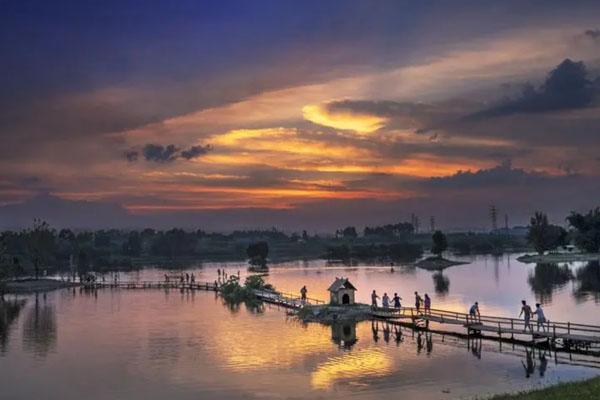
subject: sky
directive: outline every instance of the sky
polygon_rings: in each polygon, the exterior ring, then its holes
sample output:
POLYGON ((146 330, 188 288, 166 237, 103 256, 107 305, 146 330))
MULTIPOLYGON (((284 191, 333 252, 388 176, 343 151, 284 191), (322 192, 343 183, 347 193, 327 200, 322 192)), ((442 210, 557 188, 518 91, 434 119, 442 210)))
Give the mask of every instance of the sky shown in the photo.
POLYGON ((560 224, 571 210, 588 210, 600 202, 600 3, 581 1, 308 1, 0 1, 0 219, 20 214, 54 219, 55 224, 190 226, 219 230, 273 226, 290 231, 305 229, 316 232, 348 225, 372 225, 409 220, 414 212, 425 226, 432 215, 442 229, 489 229, 489 206, 494 204, 511 225, 524 224, 535 210, 547 211, 552 221, 560 224), (74 222, 67 217, 84 206, 90 215, 74 222))

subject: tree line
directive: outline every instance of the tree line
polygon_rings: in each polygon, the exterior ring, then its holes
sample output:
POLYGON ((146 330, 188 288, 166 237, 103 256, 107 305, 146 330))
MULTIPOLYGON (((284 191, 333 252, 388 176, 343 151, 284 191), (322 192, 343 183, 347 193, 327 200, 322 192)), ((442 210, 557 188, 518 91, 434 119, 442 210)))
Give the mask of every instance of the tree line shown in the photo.
POLYGON ((585 213, 581 213, 572 211, 570 215, 565 218, 568 223, 568 230, 560 226, 549 224, 547 215, 540 211, 535 212, 530 221, 529 229, 527 238, 532 247, 540 254, 573 243, 580 249, 586 252, 592 253, 596 253, 600 252, 600 207, 597 207, 585 213))

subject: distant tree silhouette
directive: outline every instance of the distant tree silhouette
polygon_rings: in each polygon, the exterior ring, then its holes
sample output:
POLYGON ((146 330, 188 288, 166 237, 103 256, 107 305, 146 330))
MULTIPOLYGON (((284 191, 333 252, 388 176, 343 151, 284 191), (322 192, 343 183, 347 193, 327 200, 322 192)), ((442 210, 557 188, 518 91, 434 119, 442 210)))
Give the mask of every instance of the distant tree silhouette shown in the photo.
POLYGON ((56 244, 55 239, 55 233, 46 222, 35 218, 33 227, 26 232, 29 256, 34 266, 34 275, 37 280, 39 276, 40 267, 48 262, 54 256, 56 244))
POLYGON ((157 255, 172 258, 180 256, 191 256, 196 254, 196 246, 198 239, 195 233, 189 233, 181 229, 174 228, 165 232, 158 232, 153 236, 151 246, 151 251, 153 255, 157 255))
POLYGON ((142 242, 140 234, 136 231, 131 231, 128 236, 127 240, 123 244, 122 248, 123 254, 135 257, 139 257, 141 253, 142 249, 142 242))
POLYGON ((441 257, 442 253, 446 250, 448 246, 447 239, 445 234, 439 230, 436 230, 433 234, 432 236, 433 244, 431 251, 431 252, 439 257, 441 257))
POLYGON ((389 224, 381 226, 371 227, 365 227, 363 231, 364 236, 375 236, 386 237, 390 238, 401 237, 413 234, 415 230, 412 223, 402 222, 397 224, 389 224))
POLYGON ((573 212, 567 218, 567 220, 572 227, 575 228, 575 242, 577 246, 585 250, 585 251, 595 253, 600 251, 600 207, 596 207, 595 209, 591 210, 586 214, 582 214, 573 212))
POLYGON ((351 226, 347 226, 349 227, 344 228, 342 232, 342 234, 343 238, 348 239, 355 239, 358 235, 355 227, 351 226))
POLYGON ((94 246, 97 247, 109 247, 111 244, 111 237, 109 232, 104 230, 100 230, 95 232, 94 237, 94 246))
POLYGON ((266 262, 269 252, 269 248, 268 243, 264 241, 261 241, 256 243, 250 244, 247 248, 246 252, 249 258, 252 265, 257 265, 266 266, 266 262))
POLYGON ((530 224, 527 238, 529 242, 539 254, 543 254, 545 251, 553 249, 565 243, 567 235, 566 231, 564 228, 554 225, 548 223, 547 215, 538 211, 530 218, 530 224))

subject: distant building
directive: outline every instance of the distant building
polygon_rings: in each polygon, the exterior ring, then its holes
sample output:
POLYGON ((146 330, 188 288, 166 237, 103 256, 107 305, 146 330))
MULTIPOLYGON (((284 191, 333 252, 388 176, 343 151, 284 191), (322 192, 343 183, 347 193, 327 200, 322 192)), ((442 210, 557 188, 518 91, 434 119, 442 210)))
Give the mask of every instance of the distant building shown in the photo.
POLYGON ((336 278, 336 279, 328 289, 330 293, 330 304, 335 305, 350 305, 355 304, 355 292, 357 289, 351 284, 347 278, 336 278))

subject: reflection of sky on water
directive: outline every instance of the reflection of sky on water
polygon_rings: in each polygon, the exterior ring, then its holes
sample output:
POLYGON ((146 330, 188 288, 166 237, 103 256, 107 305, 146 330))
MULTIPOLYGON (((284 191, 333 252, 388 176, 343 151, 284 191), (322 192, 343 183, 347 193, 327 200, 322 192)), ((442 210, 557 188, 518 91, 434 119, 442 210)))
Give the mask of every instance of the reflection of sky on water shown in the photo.
MULTIPOLYGON (((600 360, 575 358, 570 361, 566 355, 527 353, 523 347, 484 341, 469 341, 436 334, 422 334, 381 323, 362 322, 355 326, 304 325, 287 316, 284 310, 267 305, 257 311, 243 306, 230 309, 214 293, 153 290, 140 291, 106 290, 90 293, 69 289, 38 296, 28 296, 27 302, 11 322, 0 356, 0 382, 8 398, 89 399, 115 398, 150 399, 242 398, 317 397, 340 398, 353 394, 375 399, 401 391, 406 398, 425 399, 452 398, 536 387, 562 380, 591 376, 599 370, 564 363, 600 365, 600 360)), ((553 320, 568 319, 579 322, 598 322, 598 305, 589 291, 597 287, 586 278, 596 276, 597 267, 582 263, 569 266, 575 279, 557 285, 552 271, 532 287, 530 277, 536 277, 536 267, 524 265, 514 260, 481 257, 472 264, 447 269, 442 274, 396 266, 394 273, 386 266, 322 268, 322 261, 285 263, 272 267, 268 280, 282 290, 297 292, 306 283, 311 297, 327 298, 326 289, 335 276, 348 276, 358 288, 357 299, 366 303, 371 288, 391 294, 397 291, 408 305, 412 303, 412 292, 430 293, 435 307, 464 311, 472 301, 479 300, 483 313, 517 316, 520 298, 535 302, 539 288, 553 292, 546 305, 546 312, 553 320), (446 291, 436 290, 442 277, 450 283, 446 291)), ((198 280, 215 280, 217 268, 245 275, 245 263, 207 264, 193 270, 198 280)), ((128 274, 121 272, 120 279, 150 279, 165 274, 160 270, 146 270, 128 274)))

